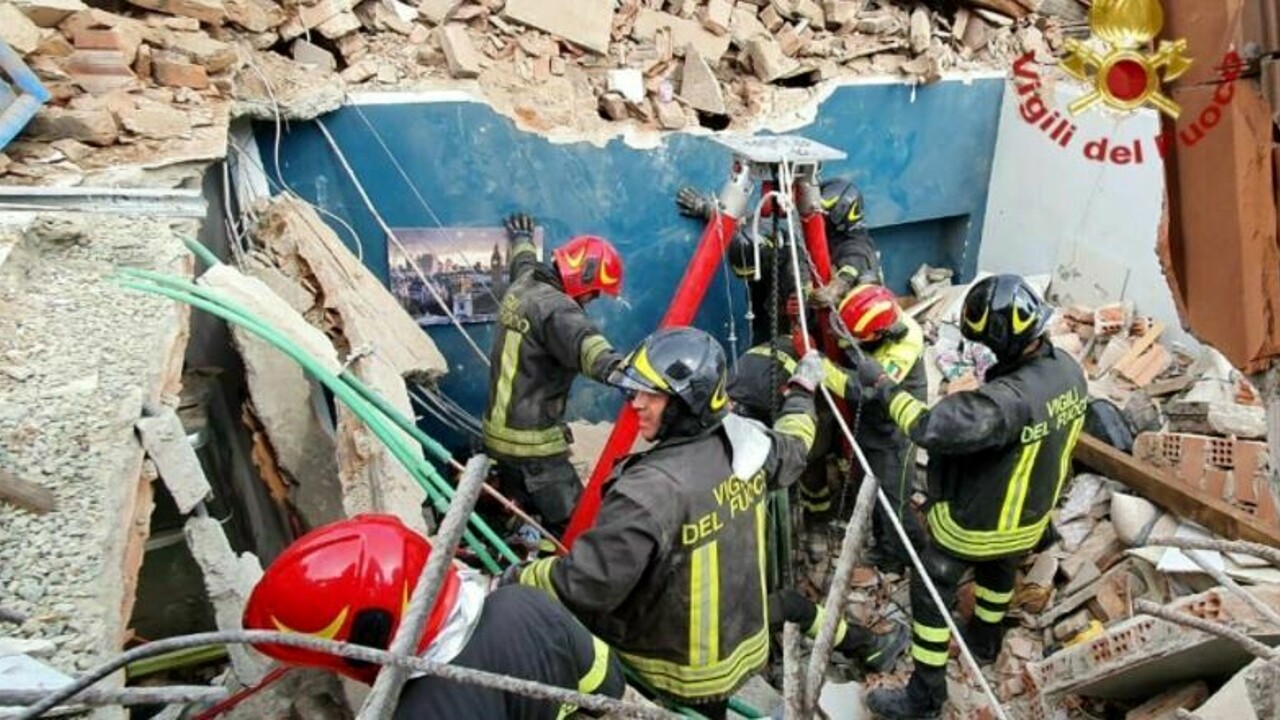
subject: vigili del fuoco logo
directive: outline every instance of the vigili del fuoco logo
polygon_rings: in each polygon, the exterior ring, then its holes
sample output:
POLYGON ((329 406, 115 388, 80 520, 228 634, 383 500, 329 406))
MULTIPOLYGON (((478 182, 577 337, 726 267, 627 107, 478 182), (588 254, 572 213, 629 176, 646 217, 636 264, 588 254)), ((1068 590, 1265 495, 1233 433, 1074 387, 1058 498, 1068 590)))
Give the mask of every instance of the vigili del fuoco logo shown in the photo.
MULTIPOLYGON (((1014 62, 1014 83, 1020 98, 1019 113, 1024 121, 1042 131, 1049 139, 1064 148, 1073 147, 1079 127, 1071 120, 1080 114, 1105 108, 1126 114, 1144 107, 1154 108, 1175 121, 1182 116, 1182 108, 1164 92, 1164 84, 1183 76, 1193 64, 1186 39, 1160 40, 1154 52, 1147 50, 1162 30, 1165 16, 1159 0, 1095 0, 1088 17, 1092 36, 1088 41, 1067 38, 1061 67, 1068 75, 1087 84, 1088 92, 1068 105, 1065 112, 1050 107, 1040 94, 1041 78, 1034 66, 1035 56, 1031 51, 1014 62)), ((1163 158, 1171 144, 1180 140, 1185 147, 1195 146, 1221 120, 1223 111, 1234 97, 1234 83, 1241 73, 1242 60, 1233 49, 1222 62, 1222 80, 1211 101, 1190 123, 1183 122, 1175 140, 1172 133, 1162 132, 1152 139, 1157 153, 1163 158)), ((1083 141, 1082 152, 1087 159, 1119 165, 1142 164, 1149 153, 1141 138, 1115 143, 1108 136, 1083 141)))

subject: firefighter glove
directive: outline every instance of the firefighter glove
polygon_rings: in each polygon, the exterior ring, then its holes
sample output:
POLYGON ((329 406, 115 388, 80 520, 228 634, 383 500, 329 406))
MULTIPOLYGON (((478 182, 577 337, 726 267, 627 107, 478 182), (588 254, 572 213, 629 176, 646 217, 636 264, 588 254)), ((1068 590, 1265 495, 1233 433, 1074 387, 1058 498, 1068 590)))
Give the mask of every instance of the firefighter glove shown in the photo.
POLYGON ((809 350, 798 362, 788 383, 803 388, 813 394, 823 382, 826 374, 823 357, 817 350, 809 350))
POLYGON ((687 186, 680 189, 677 195, 676 201, 680 214, 689 217, 705 220, 710 220, 713 216, 716 204, 716 199, 700 193, 695 189, 687 186))
POLYGON ((505 221, 505 227, 509 241, 515 243, 520 240, 531 241, 533 237, 535 224, 532 216, 526 213, 516 213, 509 216, 505 221))
POLYGON ((499 576, 495 587, 501 587, 509 585, 518 585, 520 582, 520 576, 524 566, 521 564, 514 564, 510 566, 499 576))
POLYGON ((854 364, 858 379, 859 385, 865 388, 876 388, 884 383, 890 382, 891 380, 880 363, 855 345, 851 350, 849 354, 854 364))
POLYGON ((822 309, 837 308, 850 288, 850 284, 847 278, 842 275, 836 275, 829 284, 816 287, 809 296, 810 306, 822 309))

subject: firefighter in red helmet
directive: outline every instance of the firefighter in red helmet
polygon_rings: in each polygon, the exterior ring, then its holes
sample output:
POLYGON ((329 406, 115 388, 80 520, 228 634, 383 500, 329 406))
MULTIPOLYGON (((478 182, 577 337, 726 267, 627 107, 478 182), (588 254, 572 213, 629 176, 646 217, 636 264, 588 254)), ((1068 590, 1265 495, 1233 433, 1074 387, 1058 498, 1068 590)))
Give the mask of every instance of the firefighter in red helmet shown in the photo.
MULTIPOLYGON (((244 628, 302 633, 387 650, 431 550, 430 544, 391 515, 362 515, 314 530, 293 543, 267 569, 250 596, 243 619, 244 628)), ((488 580, 477 572, 449 569, 416 650, 422 658, 618 698, 625 689, 621 666, 610 650, 558 604, 537 590, 512 586, 486 594, 488 580)), ((573 711, 556 703, 421 675, 408 680, 397 705, 396 719, 463 718, 554 720, 573 711)), ((264 643, 257 649, 286 664, 327 669, 372 685, 380 666, 314 651, 264 643)))
POLYGON ((551 264, 539 263, 533 241, 535 222, 528 214, 515 214, 505 222, 509 240, 510 285, 502 299, 490 353, 489 401, 483 420, 485 452, 494 459, 500 486, 509 496, 540 514, 544 524, 556 535, 561 535, 581 493, 581 483, 568 458, 570 437, 563 419, 570 386, 579 373, 603 383, 621 358, 583 309, 586 304, 601 295, 619 296, 624 272, 620 255, 608 241, 596 236, 579 236, 553 251, 551 264))

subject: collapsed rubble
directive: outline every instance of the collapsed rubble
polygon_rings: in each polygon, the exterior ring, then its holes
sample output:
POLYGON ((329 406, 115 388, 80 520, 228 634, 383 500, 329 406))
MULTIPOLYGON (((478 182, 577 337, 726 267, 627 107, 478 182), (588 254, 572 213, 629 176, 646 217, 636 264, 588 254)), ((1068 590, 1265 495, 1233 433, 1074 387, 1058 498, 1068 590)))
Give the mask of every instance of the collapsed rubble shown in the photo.
POLYGON ((18 51, 53 95, 18 140, 0 151, 0 177, 8 184, 192 186, 204 165, 226 155, 228 123, 239 117, 273 121, 308 120, 338 108, 351 91, 422 91, 456 86, 479 94, 526 129, 568 137, 607 132, 614 120, 653 130, 748 128, 780 107, 811 102, 819 85, 839 78, 877 76, 929 84, 948 72, 1007 68, 1011 59, 1029 51, 1048 63, 1068 32, 1081 28, 1086 7, 1076 0, 985 0, 960 8, 954 17, 890 0, 627 0, 615 6, 608 0, 423 0, 416 8, 395 0, 315 0, 281 3, 274 0, 138 0, 115 12, 76 0, 18 0, 0 3, 0 36, 18 51))

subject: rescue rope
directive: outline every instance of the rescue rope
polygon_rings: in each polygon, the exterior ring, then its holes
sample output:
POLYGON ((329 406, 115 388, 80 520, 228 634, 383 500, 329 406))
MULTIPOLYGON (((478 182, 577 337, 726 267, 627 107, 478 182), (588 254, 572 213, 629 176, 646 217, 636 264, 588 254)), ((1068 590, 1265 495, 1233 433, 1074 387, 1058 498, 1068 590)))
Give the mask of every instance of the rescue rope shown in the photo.
POLYGON ((618 713, 624 717, 660 720, 675 720, 678 716, 661 709, 597 695, 590 695, 559 687, 470 668, 427 660, 416 656, 398 656, 383 650, 301 634, 258 630, 239 630, 201 633, 158 640, 122 653, 63 686, 47 692, 41 700, 23 710, 15 720, 34 720, 55 707, 65 703, 130 663, 172 651, 218 645, 245 644, 273 644, 319 652, 385 666, 393 666, 430 676, 538 699, 573 705, 593 711, 618 713))
MULTIPOLYGON (((957 643, 962 655, 987 698, 998 720, 1009 719, 979 667, 912 543, 864 455, 826 385, 818 385, 864 472, 864 487, 860 491, 849 527, 852 532, 860 515, 869 520, 871 513, 869 508, 859 513, 859 509, 872 503, 871 491, 875 495, 907 550, 913 565, 957 643)), ((860 548, 861 536, 850 539, 851 531, 846 536, 832 585, 824 604, 825 616, 811 655, 804 702, 806 709, 814 709, 825 675, 825 670, 834 642, 834 633, 847 599, 845 590, 860 548)), ((794 281, 798 298, 803 296, 803 283, 794 225, 795 208, 793 190, 794 178, 789 161, 784 158, 779 166, 779 189, 766 194, 775 196, 787 212, 794 281)), ((806 352, 812 350, 806 316, 801 312, 800 321, 806 352)), ((843 324, 837 313, 833 313, 833 322, 838 327, 843 324)))

